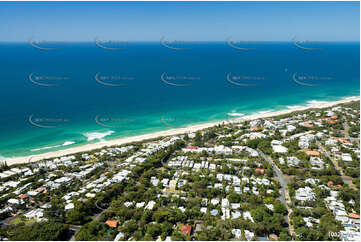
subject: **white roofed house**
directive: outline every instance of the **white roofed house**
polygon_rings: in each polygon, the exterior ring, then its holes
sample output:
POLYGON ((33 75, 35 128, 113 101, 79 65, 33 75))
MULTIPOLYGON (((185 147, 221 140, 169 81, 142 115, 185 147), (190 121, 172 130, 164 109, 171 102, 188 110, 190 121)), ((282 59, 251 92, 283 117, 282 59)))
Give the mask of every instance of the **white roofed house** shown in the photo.
POLYGON ((254 120, 253 119, 250 123, 250 128, 252 129, 262 124, 262 121, 258 119, 254 120))
POLYGON ((219 189, 223 189, 223 184, 221 183, 215 183, 214 186, 214 188, 219 189))
POLYGON ((85 194, 86 197, 91 198, 95 197, 97 195, 93 193, 89 193, 89 192, 85 194))
POLYGON ((350 162, 352 161, 352 156, 348 153, 342 153, 341 157, 343 161, 350 162))
POLYGON ((327 116, 330 117, 335 115, 335 113, 333 111, 329 110, 327 110, 326 113, 327 116))
POLYGON ((12 198, 8 200, 7 203, 12 206, 15 206, 20 205, 24 203, 21 199, 16 199, 12 198))
POLYGON ((281 145, 282 143, 282 141, 276 140, 272 140, 271 142, 271 146, 277 145, 281 145))
POLYGON ((343 224, 346 224, 351 223, 350 218, 349 220, 348 214, 344 208, 342 209, 338 209, 334 210, 335 219, 338 221, 339 221, 343 224))
POLYGON ((256 234, 252 232, 247 230, 244 230, 245 238, 246 236, 247 241, 249 241, 253 240, 253 239, 255 235, 256 234))
POLYGON ((215 198, 213 199, 211 199, 211 204, 214 205, 218 205, 219 203, 219 199, 215 198))
POLYGON ((241 181, 237 176, 233 176, 233 185, 236 186, 240 186, 241 181))
POLYGON ((301 161, 296 157, 294 156, 290 156, 292 157, 287 157, 287 162, 290 167, 294 167, 299 165, 301 161))
POLYGON ((136 204, 136 208, 140 208, 144 207, 145 203, 146 202, 139 202, 137 203, 136 204))
POLYGON ((322 132, 317 132, 316 135, 316 137, 320 139, 325 137, 326 135, 322 132))
POLYGON ((53 181, 56 183, 62 183, 66 184, 70 182, 72 179, 73 178, 67 177, 61 177, 53 181))
POLYGON ((153 178, 152 176, 150 182, 154 185, 152 186, 157 186, 159 182, 159 178, 158 180, 157 178, 153 176, 153 178))
POLYGON ((312 169, 314 169, 318 170, 323 168, 325 164, 325 162, 319 157, 312 156, 310 159, 310 164, 312 165, 312 169))
POLYGON ((224 208, 228 208, 229 206, 229 200, 227 198, 223 198, 221 202, 221 206, 224 208))
POLYGON ((288 151, 289 150, 285 147, 281 145, 273 145, 272 147, 274 152, 277 153, 287 153, 288 151))
POLYGON ((178 182, 178 187, 180 187, 184 186, 187 182, 188 181, 184 179, 180 179, 178 182))
POLYGON ((242 235, 242 230, 240 229, 232 229, 232 233, 235 237, 236 239, 240 239, 242 235))
POLYGON ((316 185, 320 180, 319 179, 311 178, 307 178, 305 181, 305 183, 308 183, 312 185, 316 185))
POLYGON ((38 192, 34 191, 28 191, 27 194, 32 197, 34 197, 38 195, 38 192))
POLYGON ((290 125, 286 125, 286 128, 288 132, 292 132, 296 130, 296 127, 292 125, 288 124, 290 125))
POLYGON ((168 187, 169 181, 169 179, 167 178, 163 178, 161 182, 162 183, 164 187, 168 187))
POLYGON ((243 217, 246 221, 248 219, 252 222, 254 222, 253 217, 252 217, 250 212, 249 211, 245 211, 244 213, 243 211, 243 217))
POLYGON ((129 173, 131 173, 131 172, 127 170, 123 170, 119 172, 120 173, 115 174, 111 180, 111 182, 118 183, 122 182, 123 180, 127 178, 129 173))
POLYGON ((275 126, 271 121, 267 120, 265 120, 263 126, 265 127, 263 128, 271 129, 275 129, 276 128, 276 124, 275 126))
POLYGON ((29 219, 30 219, 34 218, 39 219, 43 218, 44 212, 44 210, 40 208, 37 209, 33 210, 32 210, 24 214, 24 216, 28 218, 29 219))
POLYGON ((307 135, 303 135, 300 137, 299 138, 298 146, 302 149, 307 149, 309 147, 309 143, 315 139, 315 135, 311 134, 305 134, 307 135))
POLYGON ((214 149, 216 153, 217 154, 232 154, 232 149, 223 145, 218 145, 220 146, 215 146, 214 149))
POLYGON ((274 210, 274 205, 272 204, 265 204, 266 207, 272 211, 274 210))
POLYGON ((299 148, 302 149, 307 149, 309 146, 309 142, 305 140, 301 140, 301 138, 298 143, 299 148))
POLYGON ((69 204, 65 205, 65 208, 63 209, 68 210, 74 209, 74 203, 67 203, 69 204))
POLYGON ((330 138, 331 139, 326 140, 325 143, 326 146, 335 146, 336 145, 336 141, 335 140, 330 138))
POLYGON ((296 195, 295 196, 296 200, 305 201, 312 201, 316 199, 315 194, 310 187, 306 186, 307 187, 297 189, 296 191, 296 195))
POLYGON ((155 207, 153 206, 157 203, 154 201, 149 201, 147 205, 146 204, 145 209, 151 210, 155 207))
POLYGON ((210 164, 209 167, 210 170, 215 170, 216 168, 216 164, 210 164))
POLYGON ((223 207, 221 208, 222 214, 221 219, 223 220, 231 218, 230 217, 230 210, 227 208, 223 207))
POLYGON ((234 188, 234 192, 240 194, 242 194, 242 191, 240 187, 239 186, 235 186, 234 188))
MULTIPOLYGON (((232 146, 232 149, 236 151, 236 152, 243 151, 247 152, 252 157, 257 157, 259 156, 258 151, 247 146, 243 146, 235 145, 236 146, 232 146)), ((233 159, 230 158, 226 160, 235 161, 242 162, 246 162, 246 160, 237 159, 233 159)))

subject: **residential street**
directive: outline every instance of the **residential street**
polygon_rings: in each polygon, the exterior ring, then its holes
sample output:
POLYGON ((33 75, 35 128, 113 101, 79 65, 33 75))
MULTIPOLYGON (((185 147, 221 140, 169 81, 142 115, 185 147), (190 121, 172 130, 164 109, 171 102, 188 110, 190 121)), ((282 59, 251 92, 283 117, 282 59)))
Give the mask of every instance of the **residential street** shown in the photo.
POLYGON ((277 166, 273 161, 271 158, 266 155, 260 150, 258 148, 257 152, 258 151, 262 158, 264 158, 272 167, 275 172, 279 182, 280 182, 281 187, 280 194, 281 192, 280 201, 286 206, 288 213, 285 217, 286 220, 289 225, 289 231, 292 236, 294 234, 294 230, 293 225, 291 225, 289 217, 292 212, 291 208, 287 204, 291 202, 288 192, 288 190, 287 186, 289 181, 287 178, 277 166))
POLYGON ((322 153, 326 155, 332 162, 338 171, 340 172, 341 176, 342 179, 344 183, 349 185, 352 188, 356 190, 357 190, 356 186, 352 183, 352 177, 348 176, 345 175, 342 168, 340 167, 339 166, 337 162, 331 155, 331 153, 324 148, 319 141, 316 141, 317 146, 318 146, 322 153))

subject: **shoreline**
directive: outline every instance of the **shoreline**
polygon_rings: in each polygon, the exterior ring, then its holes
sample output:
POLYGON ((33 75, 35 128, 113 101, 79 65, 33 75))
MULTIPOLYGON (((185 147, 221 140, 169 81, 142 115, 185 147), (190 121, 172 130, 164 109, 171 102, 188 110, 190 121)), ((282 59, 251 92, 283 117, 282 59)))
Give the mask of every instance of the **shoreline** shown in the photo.
POLYGON ((218 125, 226 122, 233 123, 237 123, 242 121, 258 119, 263 118, 267 118, 287 114, 298 111, 303 111, 309 109, 319 109, 326 108, 340 104, 347 103, 353 101, 360 101, 360 97, 349 97, 336 101, 325 101, 324 104, 322 100, 318 103, 315 103, 308 106, 302 106, 289 109, 282 110, 263 113, 253 114, 236 118, 229 119, 218 121, 194 125, 189 126, 181 128, 177 128, 140 135, 121 138, 89 144, 57 151, 54 151, 36 155, 27 156, 11 158, 7 159, 6 161, 8 165, 21 164, 28 163, 31 158, 31 162, 40 161, 38 160, 54 158, 97 149, 104 148, 108 146, 112 146, 121 145, 133 142, 137 142, 145 140, 158 138, 163 136, 167 136, 178 135, 186 133, 191 133, 218 125))

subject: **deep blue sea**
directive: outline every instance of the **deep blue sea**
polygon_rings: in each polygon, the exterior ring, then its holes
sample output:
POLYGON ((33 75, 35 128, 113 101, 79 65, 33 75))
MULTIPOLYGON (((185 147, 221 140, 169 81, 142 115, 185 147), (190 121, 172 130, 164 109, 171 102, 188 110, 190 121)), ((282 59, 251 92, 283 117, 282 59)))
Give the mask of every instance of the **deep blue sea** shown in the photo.
POLYGON ((159 43, 128 43, 120 48, 102 48, 93 43, 55 43, 56 49, 38 49, 28 43, 0 43, 0 92, 1 96, 0 111, 0 157, 12 157, 36 154, 82 145, 89 143, 159 131, 193 124, 219 120, 266 111, 286 109, 296 105, 305 105, 317 101, 334 101, 348 96, 360 96, 360 46, 358 42, 332 43, 323 43, 311 49, 300 48, 289 42, 250 43, 243 49, 233 48, 226 43, 219 42, 209 43, 192 43, 183 48, 167 48, 159 43))

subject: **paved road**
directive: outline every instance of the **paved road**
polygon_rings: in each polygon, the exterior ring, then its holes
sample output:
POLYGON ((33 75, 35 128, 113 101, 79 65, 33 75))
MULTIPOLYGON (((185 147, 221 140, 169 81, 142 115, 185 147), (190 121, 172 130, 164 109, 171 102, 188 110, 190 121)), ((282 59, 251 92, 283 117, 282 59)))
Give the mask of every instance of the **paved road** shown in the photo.
POLYGON ((258 148, 257 152, 258 151, 262 158, 266 160, 272 167, 275 172, 279 182, 280 182, 281 187, 280 191, 281 195, 280 196, 280 201, 284 204, 287 209, 288 213, 285 217, 285 219, 287 222, 289 226, 288 228, 291 235, 295 234, 294 233, 294 230, 293 225, 291 225, 289 217, 292 212, 291 208, 288 206, 288 202, 291 202, 288 192, 288 180, 286 177, 278 167, 273 161, 271 158, 266 155, 260 150, 258 148))
POLYGON ((72 237, 71 236, 70 241, 75 241, 75 237, 76 233, 80 230, 81 226, 79 225, 69 225, 69 230, 75 231, 74 232, 74 233, 72 237))
POLYGON ((344 123, 343 121, 344 132, 344 136, 347 137, 349 133, 349 128, 350 128, 346 121, 344 123))
POLYGON ((356 190, 358 190, 352 182, 352 177, 346 176, 344 173, 342 168, 340 167, 339 166, 337 161, 332 157, 330 152, 325 149, 319 141, 316 141, 317 146, 318 146, 322 153, 326 155, 332 162, 337 170, 338 170, 341 175, 341 177, 344 183, 349 185, 352 188, 356 190))
POLYGON ((349 130, 350 128, 346 121, 343 123, 344 131, 344 137, 352 141, 357 141, 359 144, 359 138, 351 137, 349 135, 349 130))
POLYGON ((280 182, 281 188, 281 198, 280 200, 285 204, 286 204, 285 197, 285 190, 287 187, 288 182, 286 180, 284 177, 283 173, 281 171, 273 161, 272 159, 271 159, 261 151, 259 149, 258 151, 262 158, 266 160, 272 167, 275 172, 279 182, 280 182))

